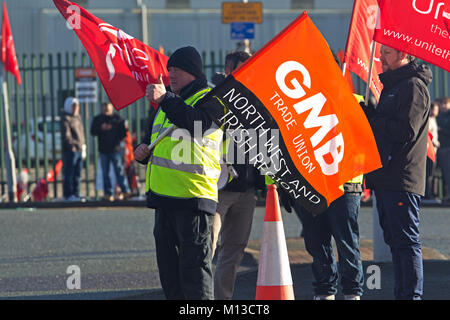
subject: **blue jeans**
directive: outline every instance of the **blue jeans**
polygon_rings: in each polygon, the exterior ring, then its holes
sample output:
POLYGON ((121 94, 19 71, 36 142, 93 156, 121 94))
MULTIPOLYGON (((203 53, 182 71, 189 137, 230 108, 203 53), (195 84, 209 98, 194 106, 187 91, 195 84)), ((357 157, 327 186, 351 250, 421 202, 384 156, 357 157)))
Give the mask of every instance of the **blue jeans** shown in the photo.
POLYGON ((100 159, 101 163, 103 180, 104 192, 107 197, 113 194, 113 186, 112 186, 109 174, 110 163, 112 163, 116 178, 117 182, 123 193, 129 193, 130 189, 128 185, 128 182, 124 174, 124 162, 122 154, 119 152, 113 152, 115 153, 108 154, 100 153, 100 159))
POLYGON ((331 203, 329 208, 323 213, 314 217, 304 209, 298 205, 294 207, 303 225, 303 231, 305 246, 308 252, 313 258, 312 268, 315 281, 313 284, 316 295, 335 295, 337 292, 337 286, 339 275, 342 288, 343 295, 362 295, 363 291, 364 277, 359 247, 359 226, 357 221, 359 212, 361 195, 358 193, 346 193, 331 203), (332 236, 335 240, 339 258, 339 274, 332 244, 332 236))
POLYGON ((81 152, 65 151, 63 153, 63 172, 64 176, 63 193, 64 198, 68 198, 73 195, 79 197, 80 197, 80 185, 81 177, 82 163, 81 152))
POLYGON ((406 299, 421 300, 423 293, 423 267, 419 229, 419 214, 420 196, 409 192, 397 192, 375 189, 376 200, 380 224, 383 230, 384 239, 391 249, 395 281, 394 290, 395 298, 401 300, 406 299))

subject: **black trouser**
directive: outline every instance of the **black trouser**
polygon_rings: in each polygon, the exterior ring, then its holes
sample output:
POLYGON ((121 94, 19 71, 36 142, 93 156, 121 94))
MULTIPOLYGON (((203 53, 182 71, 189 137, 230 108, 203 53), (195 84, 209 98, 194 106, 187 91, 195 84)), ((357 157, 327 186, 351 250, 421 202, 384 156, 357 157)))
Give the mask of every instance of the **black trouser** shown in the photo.
POLYGON ((157 208, 155 214, 155 220, 154 233, 156 248, 157 260, 161 284, 167 299, 174 300, 180 300, 184 299, 193 300, 213 300, 212 253, 212 240, 211 235, 213 216, 200 211, 188 209, 177 209, 157 208))

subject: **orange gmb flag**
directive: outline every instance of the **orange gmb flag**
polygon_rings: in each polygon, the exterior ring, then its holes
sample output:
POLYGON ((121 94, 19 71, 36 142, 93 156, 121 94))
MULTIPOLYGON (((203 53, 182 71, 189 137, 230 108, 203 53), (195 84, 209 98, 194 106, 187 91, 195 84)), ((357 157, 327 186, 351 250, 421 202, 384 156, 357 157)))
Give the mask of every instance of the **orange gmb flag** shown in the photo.
MULTIPOLYGON (((369 124, 323 37, 305 12, 294 21, 223 82, 211 92, 210 96, 220 101, 229 111, 221 120, 229 136, 233 137, 239 147, 243 146, 251 164, 269 176, 304 207, 314 214, 323 212, 333 200, 342 195, 339 186, 359 175, 379 168, 381 165, 375 141, 369 124), (253 142, 250 129, 258 130, 258 152, 251 154, 253 142), (246 130, 245 134, 235 134, 239 130, 246 130), (278 130, 280 136, 278 142, 275 134, 278 130), (242 136, 251 137, 243 142, 242 136)), ((204 99, 206 104, 215 99, 204 99)))
MULTIPOLYGON (((378 10, 378 4, 377 0, 355 0, 353 10, 352 18, 349 31, 344 61, 347 64, 347 68, 358 76, 367 83, 368 79, 371 56, 371 44, 373 39, 378 10)), ((382 71, 381 61, 379 59, 381 45, 375 42, 375 53, 370 88, 374 96, 378 102, 383 86, 378 76, 382 71)))
POLYGON ((4 65, 5 70, 13 74, 16 78, 17 83, 20 85, 21 83, 21 79, 14 43, 10 24, 6 6, 6 4, 4 1, 3 6, 2 34, 1 45, 1 60, 4 65))
POLYGON ((144 96, 146 87, 149 83, 157 83, 159 74, 163 74, 163 82, 168 85, 169 81, 166 65, 169 58, 121 30, 99 19, 77 4, 64 0, 52 0, 68 24, 78 36, 90 57, 102 84, 111 102, 117 110, 124 108, 144 96))

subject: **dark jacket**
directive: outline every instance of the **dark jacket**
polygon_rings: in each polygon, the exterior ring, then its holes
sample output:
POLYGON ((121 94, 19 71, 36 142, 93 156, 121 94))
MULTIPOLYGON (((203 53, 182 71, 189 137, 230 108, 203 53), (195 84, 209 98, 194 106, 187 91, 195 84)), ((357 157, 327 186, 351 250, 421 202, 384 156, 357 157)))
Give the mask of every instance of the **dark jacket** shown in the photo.
POLYGON ((440 113, 437 117, 438 131, 439 140, 440 144, 440 148, 450 148, 450 111, 448 111, 444 113, 440 113))
POLYGON ((404 191, 424 195, 425 185, 426 163, 428 128, 428 120, 430 112, 430 97, 427 87, 431 82, 432 78, 431 70, 427 66, 411 63, 403 67, 380 74, 380 79, 384 86, 375 113, 369 119, 376 141, 383 167, 366 175, 366 184, 368 188, 381 189, 392 191, 404 191))
POLYGON ((64 112, 64 113, 61 119, 62 129, 62 151, 81 152, 82 150, 82 145, 85 144, 85 138, 83 126, 80 115, 75 116, 71 114, 64 112))
POLYGON ((120 151, 120 145, 121 141, 125 138, 126 134, 126 130, 124 121, 119 114, 114 113, 113 115, 108 115, 102 114, 95 116, 91 125, 90 132, 93 136, 98 136, 98 148, 100 153, 106 154, 110 154, 115 152, 120 151), (113 127, 109 130, 102 130, 101 128, 103 123, 109 124, 113 127))
POLYGON ((238 174, 238 177, 230 182, 224 187, 223 191, 240 192, 245 192, 253 186, 256 190, 265 190, 266 187, 265 182, 265 176, 260 174, 256 168, 251 165, 247 164, 232 164, 233 168, 235 169, 238 174))
MULTIPOLYGON (((169 120, 179 128, 187 129, 192 135, 194 132, 194 121, 201 121, 202 125, 202 132, 204 132, 212 127, 213 123, 213 118, 210 113, 206 110, 207 106, 200 108, 197 107, 198 104, 193 108, 185 104, 184 100, 201 90, 207 88, 207 82, 205 77, 201 76, 182 89, 179 96, 171 92, 167 92, 164 98, 158 106, 166 113, 169 120)), ((147 205, 149 208, 190 209, 199 210, 211 214, 216 214, 217 203, 213 200, 201 198, 183 199, 175 199, 158 195, 150 191, 147 195, 147 205)), ((146 138, 143 143, 149 143, 146 138)))
MULTIPOLYGON (((256 190, 265 190, 266 186, 265 181, 265 176, 260 174, 259 170, 258 170, 253 166, 249 164, 249 157, 248 153, 242 155, 242 151, 229 137, 228 148, 228 154, 225 158, 233 167, 239 176, 230 181, 222 190, 226 191, 235 192, 245 192, 253 186, 256 190), (235 157, 232 159, 228 159, 231 153, 235 157)), ((224 133, 224 142, 227 138, 224 133)))

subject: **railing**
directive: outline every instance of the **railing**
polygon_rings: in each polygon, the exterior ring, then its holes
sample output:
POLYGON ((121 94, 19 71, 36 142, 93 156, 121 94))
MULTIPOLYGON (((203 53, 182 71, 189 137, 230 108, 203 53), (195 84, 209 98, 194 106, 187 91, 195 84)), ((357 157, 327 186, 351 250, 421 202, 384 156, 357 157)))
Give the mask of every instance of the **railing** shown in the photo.
MULTIPOLYGON (((18 86, 11 74, 6 76, 10 106, 10 125, 12 129, 13 147, 16 160, 17 175, 20 180, 20 172, 28 171, 29 180, 20 200, 23 201, 31 192, 39 179, 44 178, 48 172, 55 169, 61 157, 61 142, 59 128, 59 119, 61 115, 64 101, 67 96, 74 96, 75 80, 75 69, 81 67, 92 67, 90 60, 86 54, 68 53, 56 53, 58 54, 23 55, 19 57, 19 62, 23 85, 18 86), (36 133, 36 127, 40 130, 41 134, 36 133)), ((98 99, 97 103, 87 103, 81 105, 81 115, 84 126, 87 146, 87 156, 82 174, 82 195, 89 198, 98 199, 102 196, 96 187, 96 178, 98 170, 98 159, 97 138, 92 137, 89 132, 90 127, 93 117, 100 113, 100 104, 108 99, 99 81, 97 81, 98 99)), ((119 112, 122 117, 128 121, 129 129, 135 144, 140 143, 143 138, 149 113, 153 111, 145 99, 141 99, 119 112)), ((0 201, 5 200, 8 189, 6 179, 4 125, 3 113, 0 113, 0 121, 1 125, 0 136, 1 145, 0 152, 0 201)), ((209 80, 216 71, 223 71, 224 52, 202 52, 205 73, 209 80)), ((433 66, 435 80, 430 89, 433 98, 437 97, 448 96, 448 73, 433 66)), ((62 174, 60 173, 53 181, 48 183, 48 202, 62 197, 62 174)), ((136 164, 138 179, 143 185, 145 177, 145 167, 136 164)), ((365 84, 359 78, 356 82, 356 88, 359 93, 364 92, 365 84)))

